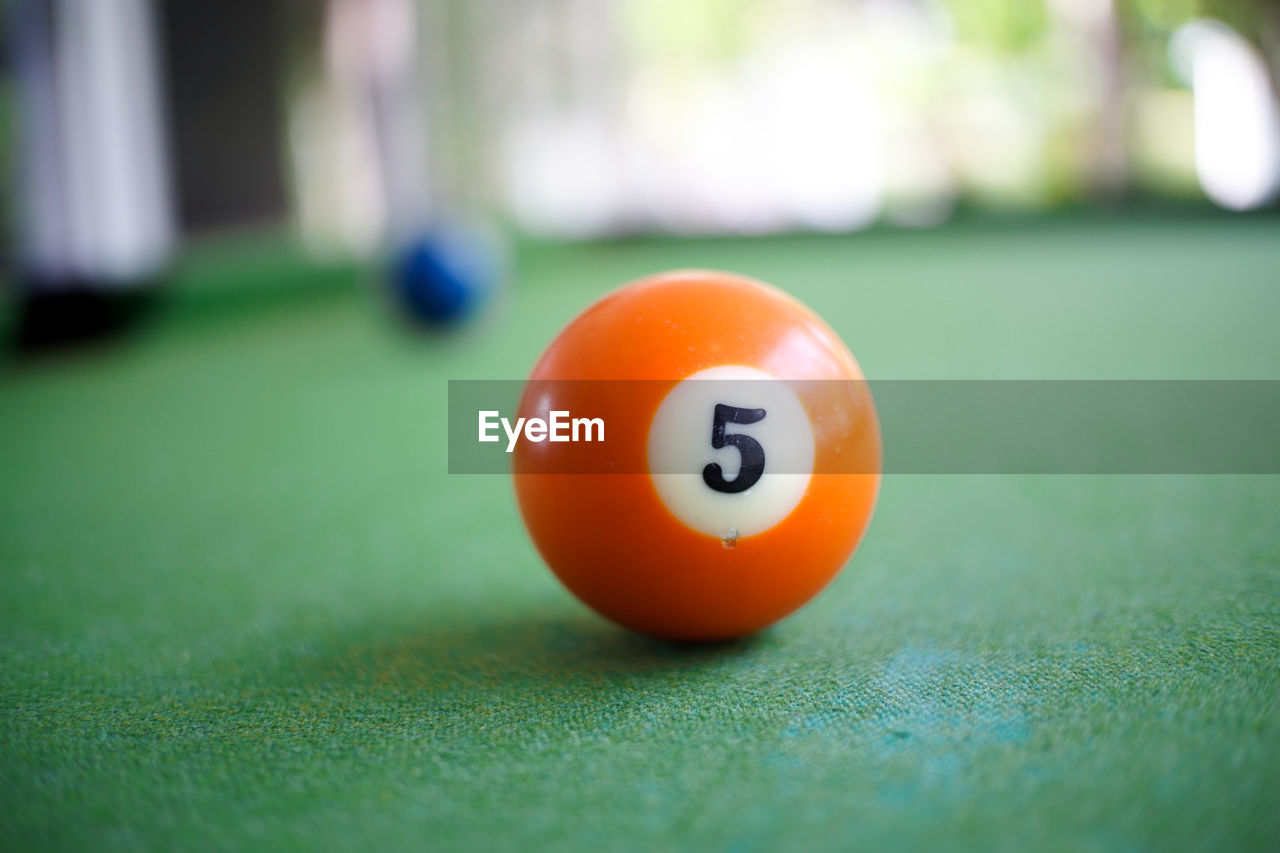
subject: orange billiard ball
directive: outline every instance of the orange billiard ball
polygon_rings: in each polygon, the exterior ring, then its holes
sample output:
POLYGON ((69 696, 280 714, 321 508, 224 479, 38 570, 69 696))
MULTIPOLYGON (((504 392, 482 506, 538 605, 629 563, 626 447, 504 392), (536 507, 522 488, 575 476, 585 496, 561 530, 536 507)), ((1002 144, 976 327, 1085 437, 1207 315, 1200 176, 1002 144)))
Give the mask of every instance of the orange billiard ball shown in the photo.
POLYGON ((860 367, 837 335, 815 314, 792 297, 766 284, 723 272, 692 270, 662 274, 625 285, 584 310, 554 339, 530 373, 517 416, 547 420, 553 412, 600 422, 598 442, 553 441, 522 441, 514 447, 513 480, 521 514, 537 549, 561 582, 587 605, 623 626, 648 634, 680 640, 714 640, 746 635, 778 621, 816 596, 848 562, 869 523, 879 487, 881 446, 877 414, 860 367))

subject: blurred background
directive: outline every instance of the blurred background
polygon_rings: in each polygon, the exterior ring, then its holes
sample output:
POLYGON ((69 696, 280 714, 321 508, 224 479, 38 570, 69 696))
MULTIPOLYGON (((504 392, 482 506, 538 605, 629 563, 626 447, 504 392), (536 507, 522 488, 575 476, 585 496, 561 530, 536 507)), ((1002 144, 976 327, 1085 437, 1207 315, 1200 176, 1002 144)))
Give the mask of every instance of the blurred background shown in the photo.
POLYGON ((1085 205, 1211 205, 1240 212, 1274 205, 1280 180, 1280 7, 1267 0, 962 0, 472 0, 8 0, 0 97, 4 255, 18 294, 91 291, 155 279, 190 240, 256 232, 293 233, 314 258, 372 258, 431 222, 466 220, 495 224, 508 234, 574 241, 652 233, 696 235, 934 227, 972 209, 1018 214, 1085 205))

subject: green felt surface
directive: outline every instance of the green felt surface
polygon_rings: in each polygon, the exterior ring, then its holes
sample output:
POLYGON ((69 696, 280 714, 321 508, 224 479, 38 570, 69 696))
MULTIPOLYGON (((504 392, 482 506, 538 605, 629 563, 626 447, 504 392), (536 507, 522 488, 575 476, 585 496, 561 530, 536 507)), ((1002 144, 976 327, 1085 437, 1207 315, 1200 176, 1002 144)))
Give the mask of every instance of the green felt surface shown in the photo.
POLYGON ((523 248, 515 288, 488 323, 452 341, 425 343, 396 333, 350 273, 324 273, 310 298, 227 298, 227 283, 299 279, 276 254, 205 251, 186 263, 172 315, 141 338, 112 350, 6 366, 0 374, 0 844, 3 848, 507 848, 518 844, 647 849, 675 846, 737 850, 966 845, 1012 849, 1277 848, 1280 832, 1280 481, 1278 476, 889 476, 868 538, 839 580, 811 606, 760 637, 717 647, 677 647, 632 636, 594 617, 558 586, 527 543, 505 478, 445 475, 443 399, 448 378, 518 378, 572 313, 605 289, 645 272, 690 265, 728 268, 774 281, 814 305, 847 340, 871 377, 1267 378, 1280 376, 1280 247, 1274 219, 1132 220, 1116 217, 840 237, 523 248))

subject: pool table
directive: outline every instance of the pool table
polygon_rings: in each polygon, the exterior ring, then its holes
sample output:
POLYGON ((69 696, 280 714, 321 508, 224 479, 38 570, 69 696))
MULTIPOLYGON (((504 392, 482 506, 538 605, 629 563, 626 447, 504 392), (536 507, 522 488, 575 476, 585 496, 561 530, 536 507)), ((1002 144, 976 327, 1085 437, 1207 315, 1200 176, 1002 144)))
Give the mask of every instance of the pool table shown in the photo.
POLYGON ((838 579, 809 606, 762 634, 719 645, 671 645, 628 633, 596 617, 559 586, 525 537, 507 476, 446 474, 444 401, 448 379, 519 379, 568 318, 609 288, 650 272, 690 266, 730 269, 778 284, 811 305, 844 337, 871 378, 1280 379, 1280 221, 1273 215, 1102 211, 1020 218, 974 215, 937 229, 737 239, 638 239, 569 245, 522 241, 513 247, 511 285, 481 322, 454 335, 420 338, 398 327, 360 264, 312 262, 287 239, 267 234, 197 243, 178 262, 167 298, 145 328, 118 342, 9 359, 0 366, 0 847, 8 849, 492 849, 523 845, 578 849, 1045 848, 1115 850, 1280 848, 1280 475, 887 475, 867 538, 838 579))

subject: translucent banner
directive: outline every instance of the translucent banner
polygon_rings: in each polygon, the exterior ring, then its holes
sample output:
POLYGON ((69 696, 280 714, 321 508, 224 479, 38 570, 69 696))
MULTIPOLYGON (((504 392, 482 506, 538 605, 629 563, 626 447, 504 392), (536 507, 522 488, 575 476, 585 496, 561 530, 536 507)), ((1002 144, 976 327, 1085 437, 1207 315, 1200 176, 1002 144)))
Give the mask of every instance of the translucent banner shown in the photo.
POLYGON ((692 381, 450 381, 448 404, 448 468, 454 474, 495 474, 513 471, 513 461, 545 474, 683 474, 703 472, 726 489, 749 487, 750 480, 769 474, 863 474, 875 471, 909 474, 1280 474, 1280 381, 1188 380, 960 380, 796 381, 727 378, 692 381))

